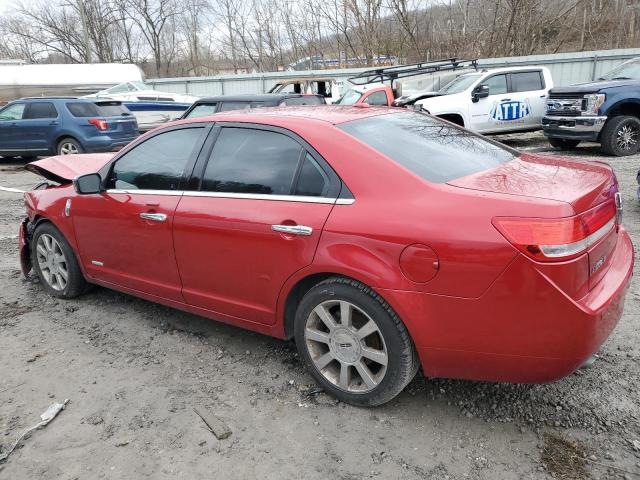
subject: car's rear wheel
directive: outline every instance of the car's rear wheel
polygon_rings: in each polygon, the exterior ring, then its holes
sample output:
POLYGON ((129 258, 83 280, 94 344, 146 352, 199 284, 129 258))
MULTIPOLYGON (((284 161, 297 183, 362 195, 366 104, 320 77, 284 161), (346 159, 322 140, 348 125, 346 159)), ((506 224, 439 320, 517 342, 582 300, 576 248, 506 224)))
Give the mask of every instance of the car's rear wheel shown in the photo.
POLYGON ((31 243, 31 256, 34 269, 47 293, 60 298, 73 298, 81 294, 86 286, 86 282, 79 267, 76 257, 72 249, 60 231, 50 223, 46 222, 39 225, 34 232, 31 243))
POLYGON ((618 156, 626 156, 636 154, 640 149, 640 119, 633 116, 628 116, 622 115, 613 117, 607 121, 601 133, 600 141, 603 152, 609 155, 618 156))
POLYGON ((358 406, 373 406, 385 403, 397 396, 416 374, 419 364, 415 350, 407 329, 389 305, 371 289, 356 281, 341 277, 333 277, 309 289, 298 306, 295 321, 295 337, 300 356, 314 379, 339 400, 358 406))
POLYGON ((548 140, 552 147, 562 150, 570 150, 575 148, 580 144, 580 140, 571 139, 553 138, 549 137, 548 140))
POLYGON ((83 148, 81 144, 76 140, 72 138, 63 138, 59 143, 57 149, 58 155, 66 155, 79 154, 84 152, 83 148))

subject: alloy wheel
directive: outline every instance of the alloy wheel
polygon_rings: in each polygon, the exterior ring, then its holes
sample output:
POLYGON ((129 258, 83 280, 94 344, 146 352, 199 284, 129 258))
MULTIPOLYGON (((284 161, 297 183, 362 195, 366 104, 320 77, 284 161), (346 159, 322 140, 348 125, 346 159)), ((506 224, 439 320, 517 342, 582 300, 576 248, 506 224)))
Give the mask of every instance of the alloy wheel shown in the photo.
POLYGON ((634 125, 628 124, 622 126, 618 131, 616 135, 616 143, 619 148, 624 151, 631 151, 635 149, 639 139, 640 130, 634 125))
POLYGON ((304 333, 305 342, 311 359, 314 365, 324 378, 341 390, 352 393, 366 393, 376 388, 385 377, 389 358, 383 336, 377 324, 361 309, 348 301, 340 300, 330 300, 317 305, 307 318, 304 333))
POLYGON ((69 142, 65 142, 61 145, 60 150, 60 155, 64 155, 79 154, 77 146, 73 143, 69 142))
POLYGON ((36 246, 37 258, 38 265, 43 278, 51 288, 57 291, 61 291, 65 289, 68 283, 69 275, 67 261, 60 245, 54 237, 48 234, 42 234, 38 239, 36 246))

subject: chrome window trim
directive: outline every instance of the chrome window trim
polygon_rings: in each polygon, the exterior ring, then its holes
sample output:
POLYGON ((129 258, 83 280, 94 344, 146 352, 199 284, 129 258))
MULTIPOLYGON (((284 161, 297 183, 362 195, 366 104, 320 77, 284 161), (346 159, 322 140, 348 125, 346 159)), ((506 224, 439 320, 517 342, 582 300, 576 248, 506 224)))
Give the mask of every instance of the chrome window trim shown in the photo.
POLYGON ((170 190, 151 190, 137 189, 133 190, 121 189, 110 189, 105 192, 112 194, 132 194, 155 195, 201 197, 240 199, 256 200, 285 201, 303 203, 334 204, 339 205, 350 205, 354 203, 356 199, 349 199, 288 195, 251 194, 243 193, 219 192, 186 191, 170 190))
POLYGON ((114 194, 130 194, 153 195, 176 196, 182 196, 184 192, 181 190, 160 190, 134 189, 130 190, 126 189, 108 189, 105 193, 114 194))

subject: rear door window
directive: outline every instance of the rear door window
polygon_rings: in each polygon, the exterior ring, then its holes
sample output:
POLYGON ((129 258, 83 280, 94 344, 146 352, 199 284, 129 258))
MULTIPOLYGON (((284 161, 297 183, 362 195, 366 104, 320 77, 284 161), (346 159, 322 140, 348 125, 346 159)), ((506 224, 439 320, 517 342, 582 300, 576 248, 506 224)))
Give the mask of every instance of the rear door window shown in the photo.
POLYGON ((23 114, 26 106, 24 103, 17 103, 6 107, 0 111, 0 120, 19 120, 23 118, 23 114))
POLYGON ((539 71, 534 71, 532 72, 525 72, 511 73, 511 91, 514 92, 538 91, 544 89, 544 82, 542 78, 542 73, 539 71))
POLYGON ((196 151, 201 145, 201 138, 205 129, 204 127, 192 127, 167 131, 156 135, 131 149, 115 162, 108 183, 108 188, 130 190, 142 189, 147 190, 177 190, 185 173, 185 168, 196 151))
POLYGON ((429 182, 441 183, 489 169, 514 159, 518 154, 517 152, 450 124, 426 115, 415 112, 404 112, 396 114, 381 115, 340 124, 339 128, 429 182))
POLYGON ((303 149, 299 143, 286 135, 271 131, 243 128, 225 127, 221 131, 211 154, 202 179, 202 191, 276 195, 291 195, 294 179, 303 149))
POLYGON ((27 105, 22 119, 48 119, 57 118, 58 114, 56 109, 53 103, 49 102, 39 102, 33 103, 27 105))

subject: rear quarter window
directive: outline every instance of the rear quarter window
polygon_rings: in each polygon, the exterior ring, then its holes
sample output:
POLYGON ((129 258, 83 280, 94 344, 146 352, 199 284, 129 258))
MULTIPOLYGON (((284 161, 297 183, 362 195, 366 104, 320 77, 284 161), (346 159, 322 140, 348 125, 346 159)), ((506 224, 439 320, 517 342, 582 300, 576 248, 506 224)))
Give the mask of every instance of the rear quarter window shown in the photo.
POLYGON ((95 104, 87 102, 70 102, 66 104, 67 108, 71 114, 75 117, 94 117, 98 116, 98 111, 95 104))
POLYGON ((490 169, 518 157, 518 152, 498 144, 485 138, 424 114, 413 112, 402 113, 381 115, 353 121, 338 125, 339 128, 427 181, 434 183, 444 183, 454 179, 490 169))

